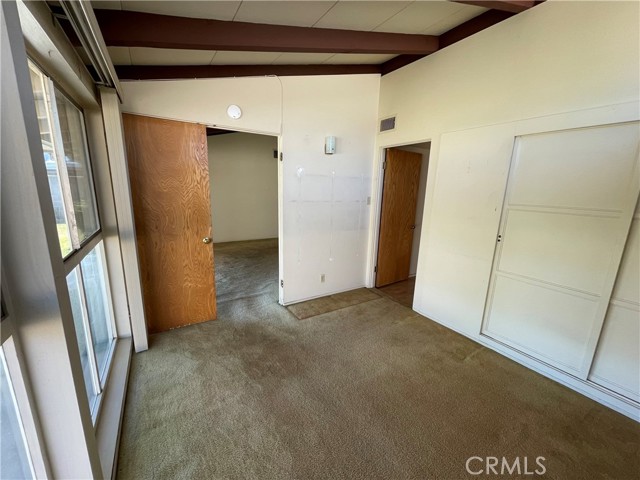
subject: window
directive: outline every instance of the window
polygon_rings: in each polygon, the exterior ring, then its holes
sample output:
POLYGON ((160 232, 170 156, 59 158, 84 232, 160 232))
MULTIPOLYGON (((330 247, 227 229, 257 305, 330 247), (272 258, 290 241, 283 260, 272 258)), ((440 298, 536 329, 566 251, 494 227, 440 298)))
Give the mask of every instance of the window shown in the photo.
POLYGON ((30 63, 30 73, 44 156, 61 254, 67 273, 67 283, 88 400, 95 421, 106 379, 115 342, 116 334, 109 289, 103 244, 85 129, 83 113, 38 67, 30 63))
MULTIPOLYGON (((32 409, 32 403, 26 388, 27 379, 23 376, 23 368, 18 356, 14 334, 14 323, 7 310, 3 291, 0 295, 1 314, 0 339, 1 337, 0 357, 0 478, 23 479, 42 478, 47 476, 44 460, 35 428, 35 420, 32 409)), ((3 289, 5 284, 3 280, 3 289)))
POLYGON ((82 112, 56 88, 52 81, 41 72, 34 65, 30 65, 30 72, 48 179, 52 197, 61 251, 64 258, 79 249, 92 235, 99 231, 99 224, 85 132, 82 112))
POLYGON ((0 350, 0 422, 2 426, 0 440, 0 478, 22 479, 35 478, 32 462, 29 453, 25 433, 19 413, 15 392, 10 378, 3 346, 0 350))

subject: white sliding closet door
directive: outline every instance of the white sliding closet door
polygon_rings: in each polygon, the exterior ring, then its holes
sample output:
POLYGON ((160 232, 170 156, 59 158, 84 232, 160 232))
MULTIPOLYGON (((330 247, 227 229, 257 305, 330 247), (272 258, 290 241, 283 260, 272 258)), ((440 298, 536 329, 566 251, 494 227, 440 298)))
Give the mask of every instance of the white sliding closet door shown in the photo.
POLYGON ((482 333, 580 378, 587 377, 605 315, 638 194, 638 155, 639 135, 638 122, 520 136, 516 140, 483 324, 482 333))
POLYGON ((636 209, 612 296, 590 375, 589 380, 636 401, 640 403, 640 201, 636 209))

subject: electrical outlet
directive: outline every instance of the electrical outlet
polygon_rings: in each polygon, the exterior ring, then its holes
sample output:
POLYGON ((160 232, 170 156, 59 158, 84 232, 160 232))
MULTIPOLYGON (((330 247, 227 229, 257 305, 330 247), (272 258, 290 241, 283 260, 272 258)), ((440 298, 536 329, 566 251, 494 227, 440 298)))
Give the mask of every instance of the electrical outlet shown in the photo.
POLYGON ((325 274, 321 274, 320 277, 321 284, 322 283, 326 282, 325 281, 325 274))

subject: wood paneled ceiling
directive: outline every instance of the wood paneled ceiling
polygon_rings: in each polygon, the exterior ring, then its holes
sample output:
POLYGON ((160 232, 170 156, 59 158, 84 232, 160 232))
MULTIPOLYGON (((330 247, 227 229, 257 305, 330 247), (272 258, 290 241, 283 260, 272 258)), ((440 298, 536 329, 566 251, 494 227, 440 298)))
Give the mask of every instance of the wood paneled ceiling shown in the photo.
MULTIPOLYGON (((386 74, 530 8, 541 2, 524 0, 494 1, 447 1, 443 0, 411 1, 322 0, 318 1, 145 1, 122 0, 118 1, 92 1, 93 8, 118 74, 121 80, 196 78, 271 75, 310 75, 364 73, 386 74)), ((82 55, 82 51, 69 24, 61 18, 61 23, 82 55)))

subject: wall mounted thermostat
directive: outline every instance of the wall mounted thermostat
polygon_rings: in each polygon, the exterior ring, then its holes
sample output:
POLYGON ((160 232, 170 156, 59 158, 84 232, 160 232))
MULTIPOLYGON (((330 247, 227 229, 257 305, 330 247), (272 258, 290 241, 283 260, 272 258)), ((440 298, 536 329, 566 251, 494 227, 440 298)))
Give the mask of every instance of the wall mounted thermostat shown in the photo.
POLYGON ((228 106, 227 111, 227 115, 232 119, 239 119, 242 115, 242 111, 240 107, 237 105, 233 104, 228 106))
POLYGON ((336 137, 334 136, 327 136, 329 137, 325 137, 325 154, 334 154, 336 150, 336 137))

